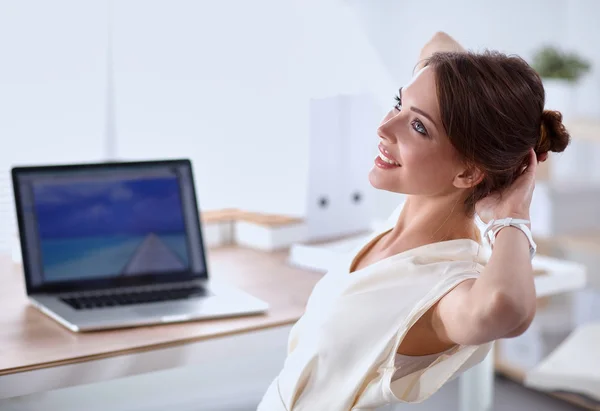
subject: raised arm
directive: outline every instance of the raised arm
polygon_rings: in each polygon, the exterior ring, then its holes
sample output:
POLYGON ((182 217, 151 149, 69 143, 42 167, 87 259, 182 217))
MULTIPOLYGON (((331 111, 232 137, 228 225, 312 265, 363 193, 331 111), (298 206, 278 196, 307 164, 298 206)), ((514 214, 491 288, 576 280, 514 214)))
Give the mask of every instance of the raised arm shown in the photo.
MULTIPOLYGON (((505 227, 498 233, 490 259, 479 278, 464 282, 440 300, 433 314, 433 327, 441 341, 466 345, 480 344, 502 338, 519 335, 527 329, 535 314, 536 300, 533 272, 530 257, 528 240, 523 232, 513 227, 505 227)), ((477 204, 477 211, 484 221, 511 217, 529 220, 529 209, 535 182, 535 172, 537 164, 536 154, 531 150, 527 170, 501 195, 492 195, 485 198, 477 204)))
MULTIPOLYGON (((492 254, 481 276, 476 280, 466 280, 442 298, 432 311, 431 319, 434 330, 440 341, 449 344, 473 345, 522 334, 529 326, 535 314, 536 297, 529 251, 529 243, 523 232, 513 227, 506 227, 497 234, 492 254)), ((477 204, 477 213, 486 222, 493 218, 498 219, 511 217, 529 220, 529 208, 535 181, 536 157, 532 150, 529 167, 502 196, 498 195, 489 196, 477 204)), ((437 52, 466 52, 465 48, 445 32, 437 32, 422 48, 416 70, 421 69, 429 57, 437 52)))
POLYGON ((419 70, 424 66, 426 58, 427 59, 436 52, 464 52, 466 51, 456 40, 446 33, 441 31, 434 34, 434 36, 425 44, 421 50, 415 72, 419 70))

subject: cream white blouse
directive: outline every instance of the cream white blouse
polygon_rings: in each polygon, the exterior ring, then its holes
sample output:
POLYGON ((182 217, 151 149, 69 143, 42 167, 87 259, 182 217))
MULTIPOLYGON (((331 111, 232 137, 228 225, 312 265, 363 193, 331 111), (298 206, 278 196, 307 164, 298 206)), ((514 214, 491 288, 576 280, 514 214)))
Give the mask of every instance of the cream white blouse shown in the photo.
POLYGON ((457 346, 432 358, 396 356, 397 349, 412 325, 444 295, 463 281, 478 277, 485 262, 479 257, 480 244, 469 239, 445 241, 421 246, 378 261, 360 270, 350 273, 350 268, 356 255, 376 238, 393 226, 395 219, 390 219, 385 227, 371 236, 366 243, 328 272, 315 287, 309 299, 305 313, 292 329, 288 343, 288 354, 282 370, 271 384, 258 407, 258 411, 345 411, 374 410, 387 404, 400 402, 409 403, 421 402, 437 391, 445 383, 484 359, 490 349, 490 344, 475 346, 457 346))

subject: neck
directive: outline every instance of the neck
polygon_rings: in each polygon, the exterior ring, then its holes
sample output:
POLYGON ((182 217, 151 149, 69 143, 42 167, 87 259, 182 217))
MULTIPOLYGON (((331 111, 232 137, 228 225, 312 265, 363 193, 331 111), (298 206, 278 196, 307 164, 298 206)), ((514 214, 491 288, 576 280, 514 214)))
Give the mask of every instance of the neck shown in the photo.
POLYGON ((408 196, 395 226, 390 233, 389 240, 396 241, 401 238, 413 238, 417 241, 430 243, 449 240, 467 238, 479 241, 477 230, 473 217, 468 216, 464 210, 464 199, 459 196, 436 197, 408 196))

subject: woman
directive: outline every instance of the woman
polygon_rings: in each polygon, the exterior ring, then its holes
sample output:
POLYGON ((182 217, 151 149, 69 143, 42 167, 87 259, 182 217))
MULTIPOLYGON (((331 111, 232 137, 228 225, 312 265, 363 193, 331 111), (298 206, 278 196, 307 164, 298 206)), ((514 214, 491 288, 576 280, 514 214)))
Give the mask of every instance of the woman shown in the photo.
POLYGON ((494 340, 520 335, 527 329, 535 313, 535 293, 531 262, 535 247, 530 235, 529 214, 537 162, 545 160, 549 151, 562 152, 570 142, 559 112, 544 111, 544 90, 538 74, 521 59, 496 53, 468 54, 450 36, 439 32, 422 50, 421 61, 411 82, 400 89, 395 107, 384 118, 378 130, 380 153, 368 178, 374 187, 408 195, 400 213, 383 232, 376 233, 352 256, 330 272, 315 286, 304 315, 290 333, 288 355, 283 370, 271 385, 258 408, 262 411, 297 410, 329 411, 370 410, 392 402, 417 402, 426 399, 447 381, 483 359, 494 340), (489 238, 493 248, 489 260, 483 259, 475 214, 489 224, 489 238))

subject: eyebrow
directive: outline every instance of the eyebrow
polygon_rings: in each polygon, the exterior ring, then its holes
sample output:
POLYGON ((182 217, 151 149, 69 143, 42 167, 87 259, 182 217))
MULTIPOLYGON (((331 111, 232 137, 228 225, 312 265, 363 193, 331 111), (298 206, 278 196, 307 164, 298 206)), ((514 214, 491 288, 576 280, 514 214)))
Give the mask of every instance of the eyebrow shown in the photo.
MULTIPOLYGON (((432 118, 432 117, 422 110, 416 107, 412 106, 411 105, 410 110, 419 114, 420 114, 426 118, 437 128, 437 124, 436 123, 432 118)), ((399 90, 399 94, 401 101, 402 99, 402 88, 403 90, 402 86, 399 90)))

